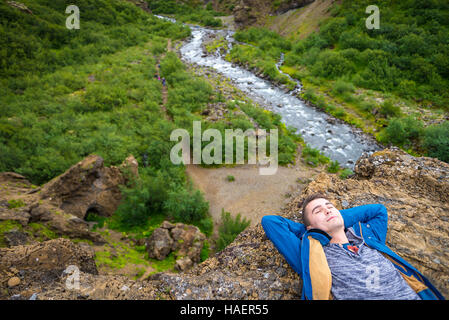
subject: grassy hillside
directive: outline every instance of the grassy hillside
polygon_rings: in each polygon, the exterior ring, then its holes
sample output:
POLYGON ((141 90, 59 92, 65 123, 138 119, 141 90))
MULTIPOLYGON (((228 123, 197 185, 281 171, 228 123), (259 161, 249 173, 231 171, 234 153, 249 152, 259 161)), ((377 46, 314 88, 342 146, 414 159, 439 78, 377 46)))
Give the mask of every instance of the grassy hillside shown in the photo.
POLYGON ((368 1, 340 1, 328 9, 332 16, 322 22, 318 32, 311 33, 306 38, 282 37, 269 29, 252 27, 236 32, 235 39, 249 44, 234 46, 228 59, 252 68, 257 68, 274 81, 290 86, 288 79, 276 70, 275 65, 279 60, 281 53, 285 53, 285 62, 281 70, 302 81, 304 86, 303 97, 329 113, 373 134, 383 143, 393 143, 414 154, 428 155, 449 162, 449 122, 445 121, 449 110, 449 37, 449 4, 445 1, 425 1, 411 0, 398 2, 378 1, 381 22, 379 30, 368 30, 364 23, 368 16, 365 12, 366 7, 372 3, 368 1))

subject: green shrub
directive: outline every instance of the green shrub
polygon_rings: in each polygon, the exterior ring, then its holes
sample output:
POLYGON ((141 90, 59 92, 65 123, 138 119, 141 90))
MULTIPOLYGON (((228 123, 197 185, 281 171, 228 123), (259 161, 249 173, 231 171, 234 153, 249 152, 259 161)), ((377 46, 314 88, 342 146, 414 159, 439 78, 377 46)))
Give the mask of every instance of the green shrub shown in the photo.
POLYGON ((327 168, 327 172, 332 173, 336 173, 340 170, 340 166, 338 161, 336 159, 334 162, 333 160, 327 168))
POLYGON ((353 64, 348 60, 338 53, 330 50, 325 50, 320 52, 315 62, 312 67, 311 71, 313 75, 327 78, 331 79, 336 78, 349 73, 353 72, 355 68, 353 64))
POLYGON ((342 170, 339 176, 341 179, 345 179, 349 176, 355 173, 351 170, 352 169, 346 168, 342 170))
POLYGON ((449 163, 449 121, 446 121, 440 124, 427 127, 424 131, 423 146, 427 151, 428 156, 440 159, 442 161, 449 163))
POLYGON ((355 88, 353 84, 348 82, 343 81, 342 79, 339 79, 335 81, 332 91, 334 95, 342 95, 346 93, 351 93, 355 91, 355 88))
POLYGON ((206 239, 203 244, 203 246, 200 253, 200 261, 202 262, 209 258, 210 252, 210 245, 208 241, 206 239))
POLYGON ((374 103, 367 101, 363 101, 356 103, 356 106, 359 110, 364 112, 369 113, 373 110, 375 106, 374 103))
POLYGON ((315 167, 320 164, 324 164, 329 163, 330 159, 327 157, 321 154, 319 150, 306 145, 302 150, 302 158, 303 156, 305 162, 310 165, 314 167, 315 167))
POLYGON ((183 188, 179 188, 179 189, 169 192, 167 201, 164 204, 164 208, 168 215, 177 221, 180 221, 186 223, 191 223, 199 221, 207 217, 209 206, 208 202, 205 201, 203 196, 199 190, 192 192, 183 188))
POLYGON ((304 99, 310 101, 312 103, 316 103, 318 100, 317 96, 313 90, 311 89, 306 89, 303 95, 304 99))
POLYGON ((385 117, 386 118, 398 117, 401 115, 401 111, 399 107, 394 105, 391 101, 387 100, 380 106, 379 113, 385 117))
POLYGON ((228 175, 226 178, 226 179, 228 182, 232 182, 235 181, 235 177, 232 175, 228 175))
POLYGON ((225 212, 222 208, 221 219, 221 224, 219 228, 219 236, 217 240, 216 247, 216 251, 221 251, 231 243, 232 243, 237 236, 247 227, 250 225, 250 221, 245 218, 242 219, 240 213, 234 218, 232 218, 230 212, 225 212))
POLYGON ((404 118, 394 118, 390 119, 387 126, 384 130, 384 134, 382 138, 384 142, 391 142, 396 145, 401 146, 413 143, 413 142, 418 143, 418 139, 419 139, 423 132, 423 127, 422 122, 418 120, 411 116, 404 118))
POLYGON ((209 214, 206 218, 202 219, 198 222, 195 222, 195 224, 200 230, 202 232, 208 237, 212 235, 214 224, 212 217, 209 214))
POLYGON ((107 217, 101 216, 92 211, 88 211, 84 219, 87 221, 92 222, 97 222, 97 224, 95 224, 93 229, 102 228, 104 227, 105 222, 107 219, 107 217))

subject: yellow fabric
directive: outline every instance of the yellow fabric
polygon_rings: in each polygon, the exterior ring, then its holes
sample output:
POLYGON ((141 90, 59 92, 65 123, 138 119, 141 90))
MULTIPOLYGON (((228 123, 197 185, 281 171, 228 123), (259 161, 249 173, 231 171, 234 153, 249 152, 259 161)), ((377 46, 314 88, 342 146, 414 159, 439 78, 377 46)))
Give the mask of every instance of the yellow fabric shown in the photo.
MULTIPOLYGON (((417 279, 415 277, 406 275, 404 273, 400 272, 400 273, 405 280, 413 290, 417 293, 428 288, 427 286, 417 279)), ((394 264, 403 267, 399 262, 395 261, 390 257, 386 254, 383 253, 384 256, 388 259, 394 264)))
POLYGON ((309 268, 311 281, 312 285, 313 297, 314 300, 327 300, 332 298, 331 293, 332 279, 331 272, 329 268, 325 254, 321 244, 319 241, 309 236, 308 238, 310 243, 309 250, 309 268))

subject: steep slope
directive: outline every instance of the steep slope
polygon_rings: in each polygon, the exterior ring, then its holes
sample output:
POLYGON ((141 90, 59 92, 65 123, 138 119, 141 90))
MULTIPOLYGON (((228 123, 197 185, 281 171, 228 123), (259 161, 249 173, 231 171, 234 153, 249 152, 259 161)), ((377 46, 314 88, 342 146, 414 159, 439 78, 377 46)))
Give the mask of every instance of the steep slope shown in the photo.
POLYGON ((230 9, 235 18, 235 21, 239 27, 244 27, 250 25, 259 25, 264 24, 267 16, 278 15, 293 9, 299 8, 313 2, 313 0, 285 0, 281 1, 263 0, 264 1, 256 0, 245 0, 235 1, 231 0, 229 1, 224 1, 219 8, 223 7, 230 9))
POLYGON ((330 9, 335 0, 316 0, 302 7, 289 10, 286 12, 276 15, 269 16, 266 21, 265 26, 283 36, 295 39, 304 39, 313 32, 319 31, 319 26, 322 21, 331 16, 330 9))

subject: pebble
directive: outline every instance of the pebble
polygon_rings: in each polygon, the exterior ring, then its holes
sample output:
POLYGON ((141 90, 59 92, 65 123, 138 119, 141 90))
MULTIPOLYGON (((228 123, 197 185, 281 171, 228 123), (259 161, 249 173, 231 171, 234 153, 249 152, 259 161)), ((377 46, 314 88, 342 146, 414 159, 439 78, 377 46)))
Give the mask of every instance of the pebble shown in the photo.
POLYGON ((8 280, 8 287, 14 287, 20 284, 21 281, 20 278, 17 277, 13 277, 8 280))

